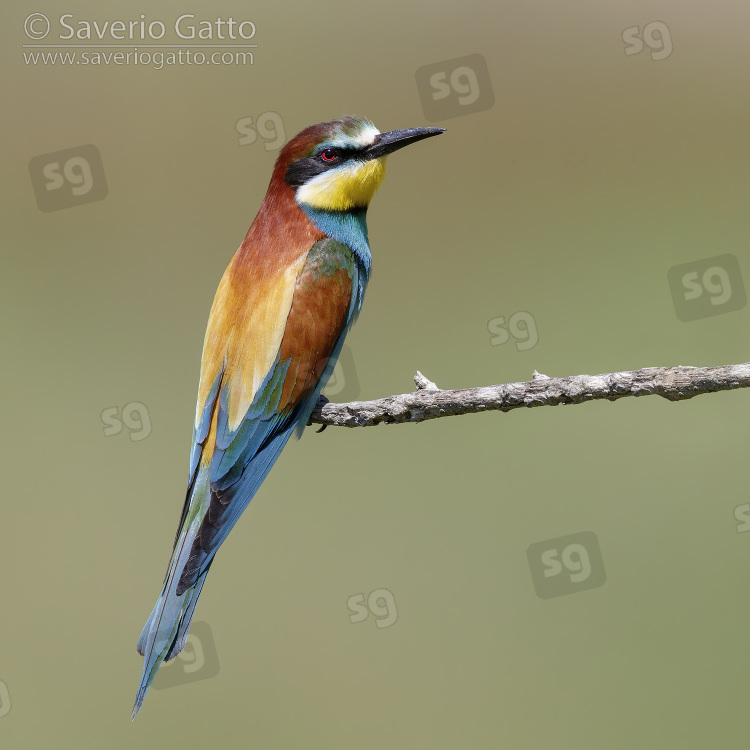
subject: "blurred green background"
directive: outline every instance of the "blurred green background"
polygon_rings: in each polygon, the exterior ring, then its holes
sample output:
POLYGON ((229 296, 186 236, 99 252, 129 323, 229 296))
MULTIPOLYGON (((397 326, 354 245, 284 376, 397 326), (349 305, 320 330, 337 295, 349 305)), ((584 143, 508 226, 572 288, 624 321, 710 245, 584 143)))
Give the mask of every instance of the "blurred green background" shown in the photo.
MULTIPOLYGON (((721 393, 675 404, 654 397, 439 420, 427 423, 307 434, 287 449, 218 556, 195 615, 212 637, 218 674, 151 691, 135 724, 128 719, 142 667, 134 643, 159 591, 183 499, 203 333, 217 283, 264 196, 278 148, 263 135, 242 146, 237 121, 281 124, 285 141, 310 123, 357 112, 383 130, 428 125, 416 76, 421 67, 444 62, 448 82, 457 58, 484 57, 495 106, 460 105, 438 122, 448 133, 390 157, 387 178, 368 212, 374 271, 362 316, 348 339, 355 371, 342 369, 363 400, 411 390, 417 368, 446 389, 527 380, 534 368, 553 377, 667 365, 713 365, 746 361, 750 309, 746 306, 686 323, 678 320, 666 273, 673 267, 731 253, 748 273, 748 5, 666 2, 408 3, 242 3, 226 0, 218 4, 136 3, 4 4, 0 29, 3 70, 2 290, 3 413, 2 614, 0 621, 0 741, 4 747, 441 748, 746 748, 750 539, 734 513, 750 500, 746 484, 748 392, 721 393), (173 44, 176 17, 250 19, 257 27, 253 65, 35 65, 24 62, 24 20, 34 11, 58 20, 161 19, 173 44), (530 545, 582 532, 596 534, 606 574, 604 585, 539 599, 526 552, 530 545), (38 208, 30 159, 89 144, 99 148, 107 197, 45 213, 38 208), (493 334, 518 311, 530 313, 538 344, 493 343, 493 334), (391 592, 388 617, 358 620, 349 603, 382 588, 391 592), (133 402, 145 429, 107 427, 133 402)), ((479 103, 490 101, 484 78, 479 103)))

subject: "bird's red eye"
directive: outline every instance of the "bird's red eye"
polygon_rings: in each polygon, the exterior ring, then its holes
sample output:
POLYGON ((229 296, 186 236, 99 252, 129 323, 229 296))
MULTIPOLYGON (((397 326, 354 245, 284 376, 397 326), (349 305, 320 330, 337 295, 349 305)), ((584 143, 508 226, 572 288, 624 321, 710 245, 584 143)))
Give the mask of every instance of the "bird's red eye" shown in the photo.
POLYGON ((323 151, 320 156, 325 161, 331 161, 335 159, 337 155, 333 149, 328 148, 323 151))

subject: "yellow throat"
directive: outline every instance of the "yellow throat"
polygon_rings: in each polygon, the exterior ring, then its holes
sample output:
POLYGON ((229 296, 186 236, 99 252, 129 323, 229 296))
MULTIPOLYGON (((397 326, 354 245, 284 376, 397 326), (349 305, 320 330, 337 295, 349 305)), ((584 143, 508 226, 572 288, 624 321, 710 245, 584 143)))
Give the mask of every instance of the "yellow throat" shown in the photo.
POLYGON ((339 168, 322 173, 301 186, 297 191, 296 197, 298 202, 317 209, 332 211, 343 211, 358 207, 366 207, 385 176, 385 157, 363 161, 353 160, 339 168))

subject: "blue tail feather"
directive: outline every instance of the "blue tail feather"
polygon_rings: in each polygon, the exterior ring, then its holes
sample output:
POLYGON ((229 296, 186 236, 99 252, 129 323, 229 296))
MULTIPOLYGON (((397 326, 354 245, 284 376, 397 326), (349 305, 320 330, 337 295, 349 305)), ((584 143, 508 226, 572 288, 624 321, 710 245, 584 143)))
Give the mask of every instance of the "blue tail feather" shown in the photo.
MULTIPOLYGON (((137 652, 144 656, 144 667, 131 718, 135 718, 162 662, 175 657, 184 647, 187 638, 189 627, 209 566, 206 567, 195 583, 177 596, 176 591, 180 572, 184 569, 200 524, 200 514, 196 514, 188 526, 188 518, 179 534, 162 592, 140 635, 137 646, 137 652)), ((199 475, 193 494, 193 500, 205 483, 199 475)))

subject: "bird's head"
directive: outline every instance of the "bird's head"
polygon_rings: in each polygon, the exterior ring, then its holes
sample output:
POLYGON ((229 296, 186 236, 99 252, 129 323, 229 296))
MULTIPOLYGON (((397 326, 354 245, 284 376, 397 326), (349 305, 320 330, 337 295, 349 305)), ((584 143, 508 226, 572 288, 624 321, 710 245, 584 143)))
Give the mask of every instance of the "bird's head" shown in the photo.
POLYGON ((388 154, 416 141, 441 133, 445 129, 430 127, 399 130, 382 133, 368 120, 354 116, 345 116, 338 120, 314 125, 302 131, 287 143, 280 153, 277 165, 284 182, 294 190, 297 202, 302 206, 325 211, 347 211, 367 207, 385 174, 385 158, 388 154))

